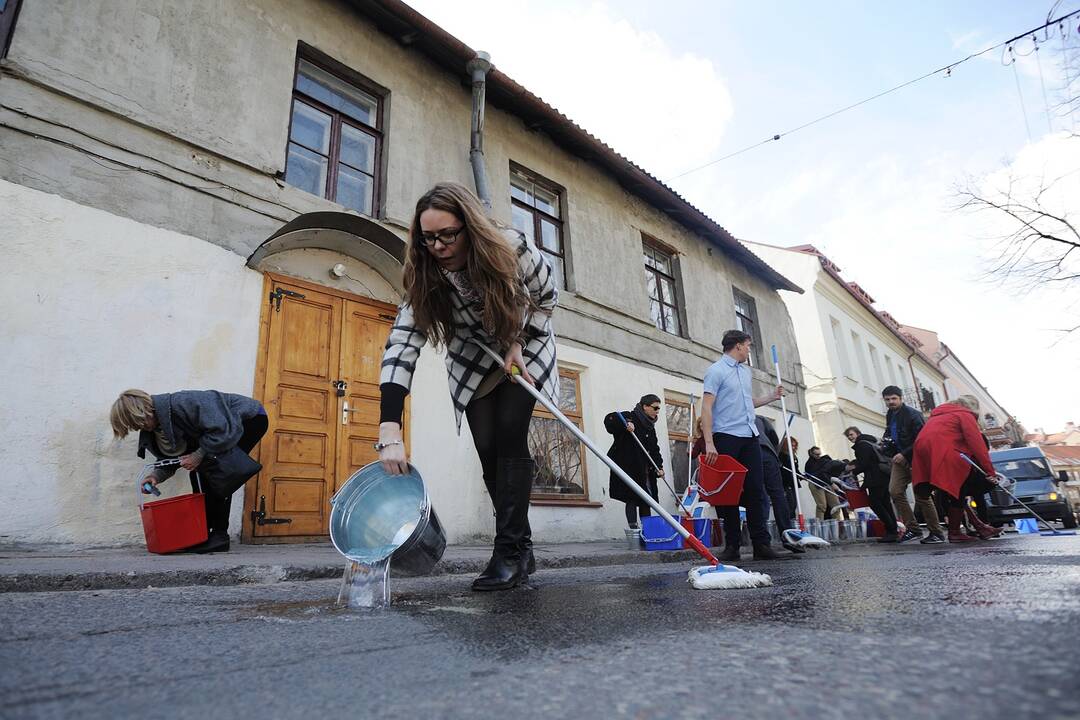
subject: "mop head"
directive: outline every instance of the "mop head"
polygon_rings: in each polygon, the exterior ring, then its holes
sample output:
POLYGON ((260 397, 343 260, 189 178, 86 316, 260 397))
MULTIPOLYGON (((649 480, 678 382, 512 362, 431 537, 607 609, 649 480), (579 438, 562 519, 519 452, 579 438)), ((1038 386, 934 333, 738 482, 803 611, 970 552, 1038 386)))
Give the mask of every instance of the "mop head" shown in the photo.
POLYGON ((771 577, 766 574, 744 571, 734 566, 721 564, 716 566, 695 567, 688 572, 688 582, 696 589, 725 589, 766 587, 772 585, 771 577))
POLYGON ((782 534, 782 539, 785 545, 795 545, 801 547, 821 548, 830 546, 830 543, 812 534, 794 529, 787 529, 782 534))

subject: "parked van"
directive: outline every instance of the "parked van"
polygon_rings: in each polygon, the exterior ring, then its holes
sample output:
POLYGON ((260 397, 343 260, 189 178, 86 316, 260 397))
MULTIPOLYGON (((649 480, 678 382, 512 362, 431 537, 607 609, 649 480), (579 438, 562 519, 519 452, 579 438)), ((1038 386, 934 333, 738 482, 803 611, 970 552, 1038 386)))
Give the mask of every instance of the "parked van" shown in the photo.
MULTIPOLYGON (((1039 447, 1024 447, 1005 449, 991 452, 990 456, 996 471, 1014 481, 1011 492, 1047 521, 1060 520, 1066 528, 1077 528, 1077 518, 1066 493, 1058 488, 1049 462, 1039 447)), ((1034 517, 1031 513, 1000 489, 995 489, 987 495, 989 523, 1000 526, 1017 519, 1034 517)))

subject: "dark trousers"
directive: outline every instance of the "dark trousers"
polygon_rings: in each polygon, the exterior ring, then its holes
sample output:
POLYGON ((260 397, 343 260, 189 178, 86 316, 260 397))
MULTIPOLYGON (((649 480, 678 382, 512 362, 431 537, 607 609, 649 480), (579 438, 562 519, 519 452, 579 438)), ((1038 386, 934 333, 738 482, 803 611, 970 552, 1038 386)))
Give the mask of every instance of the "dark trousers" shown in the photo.
POLYGON ((481 464, 484 481, 494 504, 495 498, 495 478, 498 459, 527 459, 531 457, 528 445, 528 434, 535 398, 514 382, 507 381, 501 383, 483 397, 470 402, 466 409, 469 426, 481 464))
POLYGON ((646 505, 638 505, 632 502, 625 503, 625 515, 628 527, 633 528, 638 526, 639 511, 641 517, 646 517, 651 515, 651 508, 646 505))
MULTIPOLYGON (((771 539, 765 524, 764 511, 766 501, 763 478, 762 459, 758 437, 739 437, 722 433, 713 433, 713 440, 717 453, 732 457, 747 468, 740 504, 744 507, 752 544, 768 545, 771 539)), ((738 506, 716 506, 717 517, 723 521, 725 538, 725 544, 729 547, 737 547, 741 545, 741 526, 738 506)))
MULTIPOLYGON (((231 495, 216 495, 207 485, 200 488, 205 495, 206 515, 208 530, 227 533, 229 521, 231 504, 231 495)), ((263 413, 243 421, 243 433, 237 445, 244 452, 250 454, 251 450, 257 445, 268 429, 268 417, 263 413)), ((189 476, 193 492, 199 490, 198 470, 189 476)))
POLYGON ((898 530, 897 521, 890 494, 888 484, 865 485, 871 508, 883 523, 887 534, 897 534, 898 530))
POLYGON ((783 531, 794 527, 792 520, 793 513, 789 504, 785 487, 783 482, 778 458, 769 452, 761 451, 764 489, 763 515, 767 518, 770 502, 772 507, 778 530, 783 531))

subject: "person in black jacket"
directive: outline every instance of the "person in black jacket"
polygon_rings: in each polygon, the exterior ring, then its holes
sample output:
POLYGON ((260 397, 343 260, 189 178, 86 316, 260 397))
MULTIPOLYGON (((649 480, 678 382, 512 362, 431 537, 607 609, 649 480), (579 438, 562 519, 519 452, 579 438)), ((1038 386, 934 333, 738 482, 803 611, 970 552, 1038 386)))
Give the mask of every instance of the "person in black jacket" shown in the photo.
MULTIPOLYGON (((605 428, 615 438, 607 454, 623 471, 649 494, 654 500, 658 499, 656 470, 631 436, 632 432, 641 442, 655 464, 663 474, 663 461, 660 451, 655 428, 655 424, 662 406, 660 398, 652 393, 643 396, 635 407, 629 411, 609 413, 605 418, 605 428)), ((610 475, 609 493, 611 498, 626 503, 625 511, 628 528, 639 528, 639 512, 642 517, 651 515, 651 508, 612 471, 610 475)))
MULTIPOLYGON (((121 394, 110 409, 110 421, 115 437, 119 439, 134 431, 139 431, 138 456, 143 459, 148 450, 156 459, 179 458, 179 466, 191 472, 192 491, 201 491, 205 496, 205 512, 209 536, 207 542, 190 550, 199 553, 228 551, 230 543, 228 529, 232 494, 261 470, 261 465, 248 455, 269 428, 265 409, 259 402, 246 396, 210 390, 173 392, 151 396, 143 390, 129 389, 121 394)), ((176 465, 152 470, 142 481, 154 487, 172 476, 178 469, 176 465)))
POLYGON ((871 508, 885 526, 885 535, 877 541, 883 543, 896 543, 899 539, 897 522, 889 495, 889 476, 881 467, 881 460, 875 447, 877 440, 873 436, 862 433, 857 427, 853 426, 846 429, 844 434, 851 443, 856 458, 846 469, 855 475, 863 474, 863 488, 867 491, 871 508))
MULTIPOLYGON (((786 449, 786 442, 777 436, 773 423, 767 418, 760 415, 755 415, 755 424, 758 430, 758 439, 761 450, 763 477, 765 489, 763 514, 767 516, 770 502, 778 532, 782 534, 786 530, 794 528, 793 515, 793 506, 788 504, 786 489, 786 482, 791 476, 790 469, 781 464, 783 457, 783 463, 789 462, 787 454, 782 454, 786 449)), ((795 553, 803 553, 804 549, 788 542, 781 534, 783 546, 795 553)))
MULTIPOLYGON (((896 385, 889 385, 881 393, 887 407, 885 443, 892 454, 889 491, 896 513, 904 523, 907 529, 900 542, 922 537, 912 508, 907 497, 908 486, 912 484, 911 463, 915 441, 925 422, 922 413, 904 403, 901 390, 896 385)), ((939 544, 945 542, 945 532, 940 523, 929 485, 925 483, 915 487, 915 503, 927 525, 929 534, 919 541, 923 544, 939 544)))

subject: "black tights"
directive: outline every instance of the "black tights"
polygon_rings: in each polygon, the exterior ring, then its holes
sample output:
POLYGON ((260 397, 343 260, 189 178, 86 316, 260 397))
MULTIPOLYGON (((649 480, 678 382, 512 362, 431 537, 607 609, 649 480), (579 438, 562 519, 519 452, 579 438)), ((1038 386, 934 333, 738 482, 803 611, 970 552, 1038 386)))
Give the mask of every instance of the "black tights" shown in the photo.
POLYGON ((528 445, 528 432, 535 400, 533 396, 514 382, 504 381, 484 397, 471 401, 465 410, 477 452, 481 462, 484 482, 494 503, 495 478, 498 459, 527 459, 531 457, 528 445))
POLYGON ((638 514, 640 510, 640 517, 646 517, 651 515, 651 508, 646 505, 639 506, 633 502, 627 502, 625 505, 625 515, 628 527, 633 528, 638 525, 638 514))

